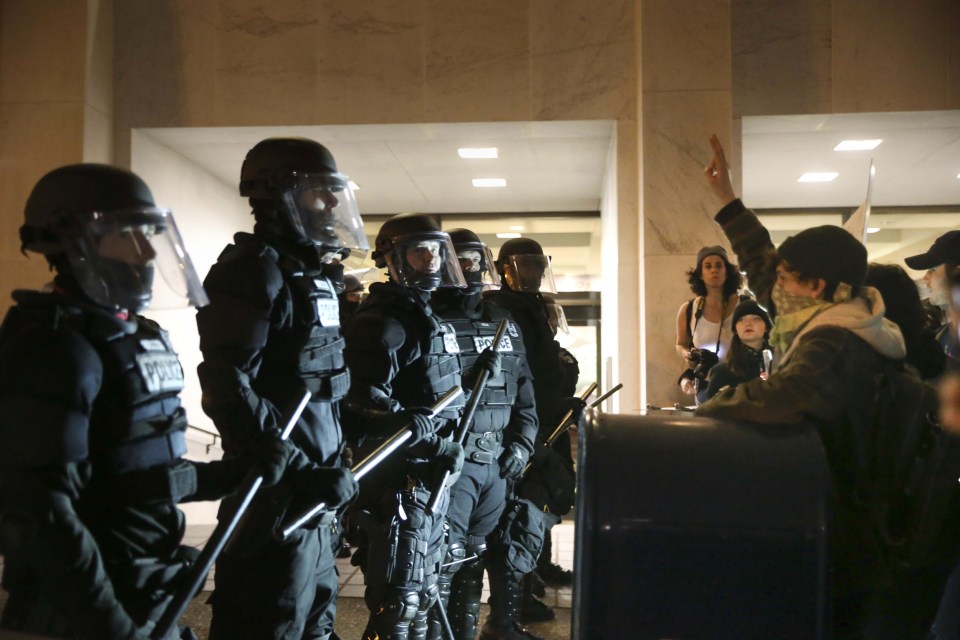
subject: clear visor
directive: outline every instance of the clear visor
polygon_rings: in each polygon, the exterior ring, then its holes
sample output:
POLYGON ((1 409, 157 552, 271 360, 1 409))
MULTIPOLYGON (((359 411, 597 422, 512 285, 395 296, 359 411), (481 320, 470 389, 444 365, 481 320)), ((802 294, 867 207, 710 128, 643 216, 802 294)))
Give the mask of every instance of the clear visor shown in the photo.
POLYGON ((133 211, 118 211, 94 214, 79 237, 67 247, 66 252, 80 286, 91 299, 104 306, 137 312, 149 306, 158 309, 172 309, 190 306, 201 307, 209 302, 187 252, 171 211, 159 209, 141 209, 133 211), (157 269, 163 278, 154 280, 157 269))
POLYGON ((330 250, 348 249, 352 252, 366 252, 370 247, 363 231, 363 224, 355 198, 346 176, 342 174, 312 176, 308 175, 298 176, 298 186, 284 194, 283 199, 290 224, 295 232, 330 250))
POLYGON ((429 291, 442 287, 465 287, 466 283, 451 240, 446 233, 435 233, 428 236, 412 237, 402 237, 394 240, 393 248, 385 258, 391 276, 394 281, 406 287, 429 291))
POLYGON ((548 300, 545 304, 547 312, 547 319, 554 336, 557 336, 558 334, 569 335, 570 331, 563 308, 560 304, 548 300))
POLYGON ((500 277, 496 270, 491 268, 494 263, 492 254, 487 244, 482 244, 480 248, 461 249, 457 254, 464 277, 469 285, 479 285, 489 288, 499 288, 501 284, 500 277))
POLYGON ((503 267, 505 280, 507 285, 511 290, 525 292, 557 293, 557 290, 549 256, 534 254, 521 254, 506 257, 503 267))

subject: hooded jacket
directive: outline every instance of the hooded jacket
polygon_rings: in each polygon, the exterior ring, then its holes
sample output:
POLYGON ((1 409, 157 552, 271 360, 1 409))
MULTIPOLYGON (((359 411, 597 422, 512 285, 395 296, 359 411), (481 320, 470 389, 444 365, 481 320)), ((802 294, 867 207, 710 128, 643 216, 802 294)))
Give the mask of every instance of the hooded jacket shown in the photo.
MULTIPOLYGON (((874 417, 874 399, 877 379, 890 360, 902 360, 906 352, 899 328, 884 318, 883 300, 875 290, 863 287, 859 297, 827 307, 799 329, 768 380, 755 379, 723 390, 696 410, 696 415, 774 425, 815 423, 823 442, 834 485, 833 556, 835 594, 840 596, 887 585, 893 568, 871 526, 862 499, 857 497, 874 417)), ((760 221, 737 200, 716 216, 736 251, 740 265, 747 265, 749 282, 760 299, 769 299, 769 290, 760 291, 757 282, 771 287, 775 279, 775 251, 760 221)))

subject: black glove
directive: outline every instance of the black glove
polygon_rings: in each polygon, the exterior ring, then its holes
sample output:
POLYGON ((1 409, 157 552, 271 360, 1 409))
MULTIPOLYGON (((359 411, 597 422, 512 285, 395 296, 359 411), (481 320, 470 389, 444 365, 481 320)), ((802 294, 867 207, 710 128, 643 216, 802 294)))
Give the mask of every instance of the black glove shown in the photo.
POLYGON ((308 468, 298 469, 291 472, 293 485, 297 492, 309 496, 313 502, 324 502, 330 510, 335 510, 353 500, 359 492, 359 486, 352 473, 349 469, 314 466, 308 468))
POLYGON ((247 465, 263 478, 262 486, 271 486, 280 481, 296 448, 289 440, 280 440, 280 430, 273 428, 259 434, 251 439, 245 444, 242 456, 245 460, 247 465))
POLYGON ((458 443, 438 437, 434 454, 434 458, 439 465, 443 470, 448 471, 452 474, 458 473, 462 470, 465 459, 465 455, 463 447, 458 443))
POLYGON ((387 422, 387 429, 394 432, 406 427, 414 434, 407 441, 407 445, 412 446, 432 436, 436 430, 437 426, 431 417, 429 408, 423 407, 417 407, 387 414, 384 418, 387 422))
POLYGON ((475 363, 474 367, 477 374, 482 370, 487 370, 490 380, 496 378, 500 375, 502 367, 502 359, 500 354, 488 347, 480 353, 475 363))
POLYGON ((565 415, 568 411, 572 412, 571 422, 575 424, 580 420, 586 407, 586 403, 578 397, 569 397, 562 400, 561 405, 562 410, 561 415, 565 415))
POLYGON ((511 443, 504 452, 500 459, 500 478, 518 479, 521 477, 530 457, 530 453, 528 449, 516 443, 511 443))
POLYGON ((544 465, 546 463, 546 459, 553 453, 550 447, 541 444, 537 444, 533 456, 529 459, 531 465, 539 467, 544 465))

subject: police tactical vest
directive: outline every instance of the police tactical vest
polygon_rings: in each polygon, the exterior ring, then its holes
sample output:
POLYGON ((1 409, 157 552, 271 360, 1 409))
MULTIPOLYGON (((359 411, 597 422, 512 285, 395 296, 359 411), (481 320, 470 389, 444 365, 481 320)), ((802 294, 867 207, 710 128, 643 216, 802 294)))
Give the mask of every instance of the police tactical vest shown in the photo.
MULTIPOLYGON (((452 326, 444 323, 434 315, 429 305, 419 305, 404 288, 391 284, 371 286, 371 293, 361 309, 376 309, 382 316, 395 318, 402 324, 409 339, 414 338, 419 342, 420 355, 415 361, 401 369, 392 383, 393 397, 405 407, 429 406, 434 404, 446 393, 454 387, 462 384, 459 346, 456 332, 452 326)), ((437 416, 445 419, 458 420, 465 402, 461 396, 437 416)))
MULTIPOLYGON (((513 405, 518 393, 518 383, 526 356, 516 325, 508 319, 507 330, 498 349, 501 356, 501 373, 496 379, 488 379, 475 413, 469 431, 478 433, 502 431, 509 423, 513 405)), ((443 324, 453 329, 455 333, 462 371, 468 373, 472 372, 480 352, 492 345, 500 321, 489 321, 465 319, 444 319, 443 324)))
POLYGON ((166 332, 155 323, 142 317, 134 316, 129 331, 87 321, 83 315, 76 315, 67 321, 94 346, 103 364, 103 392, 98 395, 92 413, 89 438, 90 458, 98 474, 125 473, 173 463, 186 453, 185 432, 187 421, 178 396, 184 385, 183 369, 166 332))
POLYGON ((349 389, 350 378, 343 356, 344 341, 341 334, 338 298, 333 283, 320 272, 311 273, 298 270, 295 262, 281 258, 279 264, 288 293, 280 292, 285 299, 273 309, 275 314, 281 316, 279 326, 273 322, 267 348, 263 353, 263 364, 257 377, 259 384, 287 392, 292 387, 303 386, 314 394, 314 400, 336 401, 344 397, 349 389))
POLYGON ((538 415, 541 429, 553 429, 555 420, 560 415, 564 375, 560 358, 560 348, 547 321, 546 312, 542 302, 537 295, 501 290, 488 295, 489 299, 509 311, 522 327, 533 327, 533 332, 525 331, 523 337, 529 367, 533 376, 533 384, 535 389, 538 415))

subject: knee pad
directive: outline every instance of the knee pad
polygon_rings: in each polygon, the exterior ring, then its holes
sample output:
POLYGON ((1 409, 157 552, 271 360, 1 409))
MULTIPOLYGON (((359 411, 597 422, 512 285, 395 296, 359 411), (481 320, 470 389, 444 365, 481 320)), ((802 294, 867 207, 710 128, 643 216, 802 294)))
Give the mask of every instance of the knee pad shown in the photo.
POLYGON ((430 580, 424 584, 419 594, 419 607, 420 611, 428 611, 436 602, 439 596, 439 586, 436 580, 430 580))
POLYGON ((392 587, 379 588, 368 588, 364 597, 366 605, 377 620, 377 626, 411 622, 415 617, 420 604, 420 598, 416 590, 392 587))

